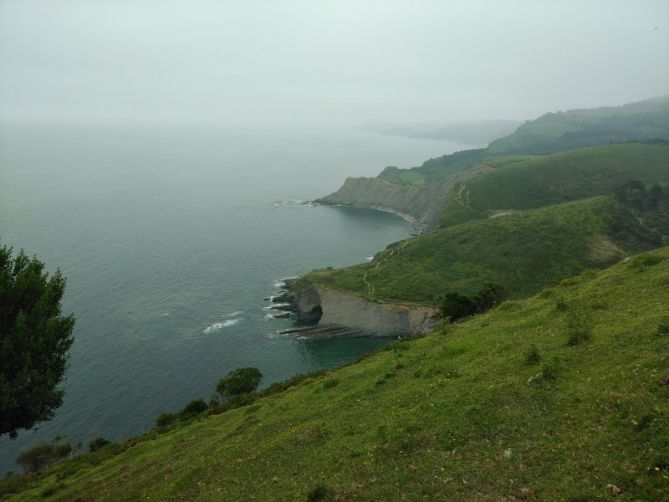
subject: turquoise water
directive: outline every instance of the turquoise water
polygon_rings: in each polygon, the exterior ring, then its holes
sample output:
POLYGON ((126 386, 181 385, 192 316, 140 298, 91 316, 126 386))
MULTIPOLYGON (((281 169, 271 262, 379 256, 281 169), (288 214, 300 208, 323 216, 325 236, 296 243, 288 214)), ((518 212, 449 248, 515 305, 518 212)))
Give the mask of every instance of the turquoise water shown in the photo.
POLYGON ((77 320, 64 401, 54 420, 34 431, 21 433, 16 441, 0 440, 0 470, 16 469, 12 461, 26 445, 61 434, 75 444, 100 436, 115 440, 148 430, 158 412, 180 410, 190 399, 210 397, 218 379, 236 367, 256 366, 265 374, 263 386, 299 373, 341 365, 389 341, 369 338, 305 341, 276 333, 290 322, 267 319, 264 298, 274 293, 278 278, 304 273, 316 267, 340 266, 361 262, 391 242, 404 238, 412 230, 405 221, 384 212, 346 208, 316 207, 298 203, 334 191, 348 175, 374 176, 388 163, 406 167, 458 148, 449 143, 397 138, 356 131, 283 131, 190 127, 101 127, 0 125, 0 240, 39 256, 52 270, 59 266, 68 280, 63 312, 74 312, 77 320))

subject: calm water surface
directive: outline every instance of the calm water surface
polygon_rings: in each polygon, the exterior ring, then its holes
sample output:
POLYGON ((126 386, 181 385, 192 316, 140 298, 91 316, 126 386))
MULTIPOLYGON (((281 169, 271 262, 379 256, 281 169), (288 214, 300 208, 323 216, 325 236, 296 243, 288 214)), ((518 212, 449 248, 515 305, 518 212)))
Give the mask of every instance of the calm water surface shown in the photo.
POLYGON ((51 271, 59 267, 67 278, 64 313, 75 312, 77 323, 65 388, 66 397, 54 420, 34 431, 21 433, 16 441, 0 440, 0 471, 17 470, 13 460, 24 446, 62 434, 75 444, 100 436, 115 440, 148 430, 159 411, 176 411, 198 396, 208 400, 219 378, 239 366, 257 366, 264 374, 263 386, 299 373, 341 365, 389 341, 370 338, 306 341, 276 334, 290 322, 267 319, 263 299, 273 293, 278 278, 304 273, 318 267, 347 265, 361 262, 386 245, 407 236, 410 226, 394 215, 368 210, 309 206, 297 203, 334 191, 347 176, 374 176, 389 163, 405 168, 461 147, 450 143, 390 137, 357 131, 314 130, 308 131, 246 130, 197 127, 131 127, 0 124, 0 240, 45 260, 51 271))

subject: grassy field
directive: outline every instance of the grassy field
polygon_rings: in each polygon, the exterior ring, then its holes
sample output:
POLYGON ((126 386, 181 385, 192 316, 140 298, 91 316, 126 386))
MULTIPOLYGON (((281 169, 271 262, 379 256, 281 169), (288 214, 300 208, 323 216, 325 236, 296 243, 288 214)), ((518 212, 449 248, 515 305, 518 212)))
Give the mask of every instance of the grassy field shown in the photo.
POLYGON ((669 483, 669 248, 662 248, 599 272, 589 271, 527 300, 507 302, 490 312, 413 341, 398 342, 357 363, 299 382, 284 392, 258 399, 251 405, 213 416, 204 416, 185 426, 64 462, 43 475, 0 481, 0 493, 14 492, 15 500, 347 500, 611 500, 666 500, 669 483))
POLYGON ((645 183, 669 182, 669 144, 651 144, 632 143, 592 147, 568 152, 542 156, 505 156, 488 158, 485 163, 492 167, 491 171, 470 180, 464 185, 456 188, 456 194, 441 217, 441 226, 451 226, 472 219, 488 217, 491 211, 528 209, 610 193, 627 181, 636 179, 645 183))
POLYGON ((662 245, 659 236, 646 230, 632 213, 605 195, 591 199, 561 204, 490 219, 473 221, 440 230, 395 244, 375 256, 372 262, 341 269, 315 271, 306 276, 307 280, 337 289, 352 291, 374 300, 427 303, 435 302, 447 292, 473 294, 486 282, 497 283, 507 288, 515 298, 535 293, 543 287, 554 284, 587 268, 605 268, 626 255, 662 245))

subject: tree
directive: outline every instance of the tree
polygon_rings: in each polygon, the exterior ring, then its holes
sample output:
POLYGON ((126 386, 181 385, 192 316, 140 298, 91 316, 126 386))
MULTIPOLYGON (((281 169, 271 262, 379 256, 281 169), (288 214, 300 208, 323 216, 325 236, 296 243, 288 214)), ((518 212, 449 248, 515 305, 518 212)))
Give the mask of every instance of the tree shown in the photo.
POLYGON ((66 282, 58 270, 50 277, 44 270, 44 264, 35 257, 29 259, 22 251, 13 259, 11 248, 0 246, 0 435, 7 434, 12 438, 16 438, 18 430, 32 428, 37 424, 52 418, 56 410, 62 403, 64 391, 58 386, 63 379, 67 364, 67 353, 73 341, 72 332, 75 320, 72 315, 65 317, 61 315, 61 300, 66 282))
POLYGON ((477 307, 475 302, 472 298, 456 293, 452 292, 446 294, 443 299, 441 309, 442 316, 449 319, 451 323, 461 318, 470 316, 476 313, 477 307))
POLYGON ((491 283, 486 283, 481 288, 475 298, 476 305, 479 312, 484 312, 503 302, 509 294, 503 286, 491 283))
POLYGON ((238 369, 230 372, 226 377, 221 379, 218 384, 216 390, 221 396, 230 397, 250 393, 256 390, 263 376, 261 372, 256 368, 248 367, 238 369))

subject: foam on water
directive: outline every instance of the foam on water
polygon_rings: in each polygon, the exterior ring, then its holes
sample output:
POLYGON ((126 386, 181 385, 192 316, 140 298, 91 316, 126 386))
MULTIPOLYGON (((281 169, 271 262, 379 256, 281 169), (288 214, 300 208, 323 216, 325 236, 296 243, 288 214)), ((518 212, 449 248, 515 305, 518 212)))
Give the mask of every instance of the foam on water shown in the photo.
POLYGON ((241 319, 229 319, 224 321, 215 323, 209 326, 203 330, 203 334, 209 334, 220 330, 227 327, 233 326, 239 323, 241 319))
POLYGON ((227 318, 231 318, 236 317, 242 314, 244 312, 240 310, 229 314, 224 315, 221 317, 227 318))

